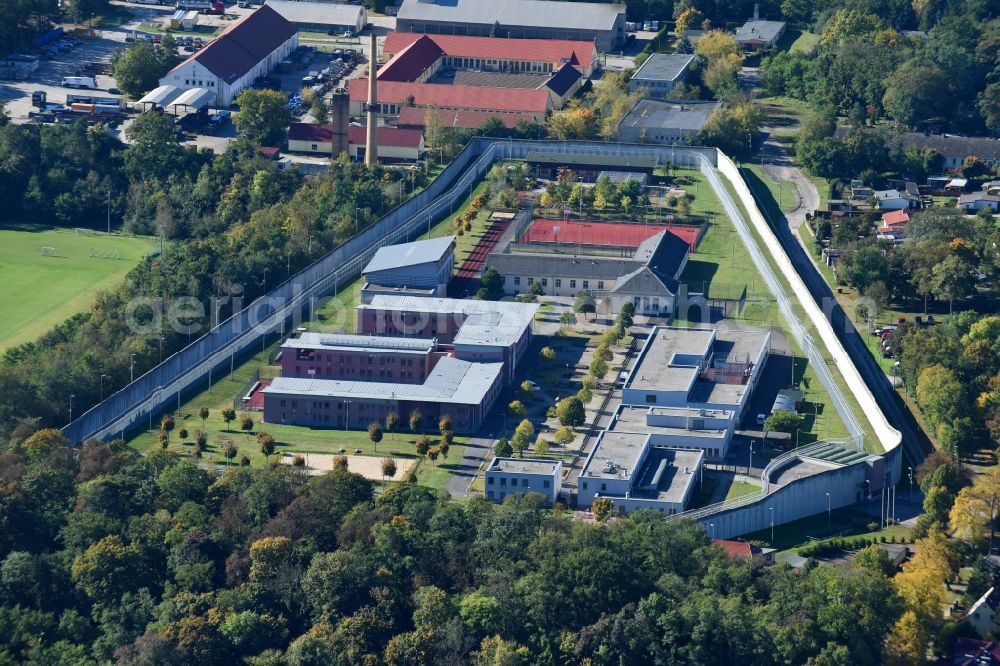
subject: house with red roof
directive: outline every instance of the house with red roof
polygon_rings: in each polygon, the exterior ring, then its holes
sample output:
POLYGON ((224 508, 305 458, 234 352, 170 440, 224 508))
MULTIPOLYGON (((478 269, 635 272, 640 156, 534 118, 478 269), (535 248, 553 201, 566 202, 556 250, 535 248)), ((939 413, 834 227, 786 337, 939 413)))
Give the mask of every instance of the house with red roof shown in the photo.
POLYGON ((906 226, 912 218, 908 210, 894 210, 883 213, 881 224, 878 230, 879 234, 893 237, 895 239, 900 239, 905 238, 905 234, 906 226))
POLYGON ((511 73, 551 74, 567 63, 577 68, 583 76, 589 78, 598 63, 598 51, 593 41, 550 40, 542 39, 521 39, 435 34, 428 35, 392 31, 387 33, 383 49, 384 56, 390 59, 421 38, 429 38, 445 54, 445 67, 511 73))
POLYGON ((271 7, 265 5, 229 25, 217 38, 168 72, 158 83, 162 86, 173 86, 181 90, 201 88, 216 92, 212 107, 230 107, 239 92, 249 87, 259 78, 269 74, 298 47, 298 29, 271 7))
POLYGON ((770 548, 763 548, 753 545, 748 542, 719 539, 713 539, 710 545, 719 546, 730 559, 740 559, 748 561, 758 561, 768 564, 773 564, 773 555, 776 549, 770 548))
MULTIPOLYGON (((421 158, 424 152, 424 141, 423 132, 419 130, 382 126, 377 127, 378 159, 383 162, 415 161, 421 158)), ((288 151, 295 152, 330 155, 333 145, 333 126, 328 124, 304 123, 291 123, 288 132, 288 151)), ((348 127, 348 154, 352 159, 363 160, 366 146, 366 126, 353 124, 348 127)))

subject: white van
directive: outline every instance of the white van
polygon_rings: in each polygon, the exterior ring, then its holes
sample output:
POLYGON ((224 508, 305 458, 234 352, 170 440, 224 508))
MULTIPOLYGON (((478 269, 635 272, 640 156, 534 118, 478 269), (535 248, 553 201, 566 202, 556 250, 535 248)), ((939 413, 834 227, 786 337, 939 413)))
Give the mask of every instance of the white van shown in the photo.
POLYGON ((63 77, 61 85, 64 87, 86 89, 96 89, 97 87, 96 79, 93 77, 71 76, 69 77, 63 77))

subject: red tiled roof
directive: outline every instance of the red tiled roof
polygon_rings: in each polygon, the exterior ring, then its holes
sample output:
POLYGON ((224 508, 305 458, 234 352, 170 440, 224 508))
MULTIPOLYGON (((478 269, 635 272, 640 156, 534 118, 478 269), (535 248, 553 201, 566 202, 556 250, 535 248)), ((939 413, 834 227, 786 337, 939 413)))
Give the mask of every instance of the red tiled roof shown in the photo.
MULTIPOLYGON (((412 94, 415 106, 429 106, 434 105, 446 109, 459 109, 530 112, 542 113, 548 110, 549 94, 546 90, 516 89, 460 86, 437 84, 385 81, 378 84, 378 98, 381 103, 401 104, 412 94)), ((352 79, 347 83, 351 101, 366 101, 368 79, 352 79)))
POLYGON ((885 213, 882 216, 882 221, 884 226, 902 225, 908 223, 911 219, 907 210, 898 210, 885 213))
MULTIPOLYGON (((534 115, 527 113, 492 113, 485 111, 439 110, 437 112, 438 117, 445 126, 467 129, 472 129, 480 127, 490 118, 499 118, 508 129, 514 129, 519 121, 531 122, 535 120, 534 115)), ((414 107, 406 107, 401 109, 396 123, 401 126, 424 127, 427 109, 414 107)))
MULTIPOLYGON (((449 35, 432 35, 428 36, 448 55, 453 56, 559 63, 565 59, 576 66, 582 63, 590 64, 594 59, 596 47, 592 42, 564 40, 518 39, 449 35)), ((397 54, 408 45, 424 35, 391 31, 387 35, 383 52, 397 54)))
POLYGON ((290 123, 288 131, 288 139, 300 141, 330 142, 332 139, 332 126, 327 124, 305 123, 290 123))
POLYGON ((386 81, 414 81, 436 61, 445 54, 442 49, 431 39, 425 35, 420 35, 417 39, 402 49, 378 70, 377 78, 379 82, 386 81))
POLYGON ((751 559, 754 553, 754 547, 747 542, 734 541, 730 540, 715 539, 710 544, 719 546, 723 549, 727 557, 734 558, 738 558, 751 559))
POLYGON ((297 33, 297 28, 269 6, 263 5, 258 9, 229 25, 215 40, 173 69, 181 67, 194 60, 217 76, 231 83, 243 76, 282 44, 297 33))
MULTIPOLYGON (((423 134, 420 130, 399 128, 383 126, 378 126, 376 133, 376 140, 379 146, 410 148, 419 148, 423 134)), ((366 126, 356 125, 350 125, 348 129, 348 138, 349 144, 360 145, 366 143, 366 126)))

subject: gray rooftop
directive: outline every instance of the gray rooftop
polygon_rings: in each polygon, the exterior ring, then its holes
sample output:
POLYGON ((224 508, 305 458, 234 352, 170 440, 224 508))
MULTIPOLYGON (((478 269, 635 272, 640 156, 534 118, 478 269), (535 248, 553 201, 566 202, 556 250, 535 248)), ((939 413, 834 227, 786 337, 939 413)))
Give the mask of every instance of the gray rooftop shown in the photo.
POLYGON ((633 433, 602 431, 593 451, 584 467, 581 471, 580 478, 626 479, 633 473, 642 454, 648 438, 648 433, 633 433))
POLYGON ((489 301, 437 298, 379 294, 374 296, 370 305, 359 305, 357 309, 387 310, 403 312, 454 315, 463 316, 464 320, 453 341, 455 345, 510 346, 517 342, 528 327, 532 326, 539 304, 499 301, 489 301))
POLYGON ((560 460, 533 459, 517 458, 508 458, 498 457, 493 459, 487 471, 488 472, 518 473, 544 475, 553 475, 558 474, 561 464, 560 460))
POLYGON ((362 5, 340 4, 325 2, 309 2, 298 0, 267 0, 265 4, 271 7, 289 21, 293 23, 303 23, 337 25, 357 25, 359 16, 365 9, 362 5))
POLYGON ((366 335, 335 334, 312 332, 307 332, 296 338, 290 338, 281 345, 282 349, 312 349, 333 351, 362 349, 370 353, 389 352, 400 353, 398 352, 427 353, 433 351, 436 346, 436 339, 366 335))
POLYGON ((640 129, 677 129, 695 132, 700 131, 714 111, 722 107, 721 102, 687 101, 663 101, 644 99, 639 101, 620 122, 619 127, 630 127, 640 129))
POLYGON ((973 203, 979 201, 1000 202, 1000 196, 996 195, 988 194, 985 192, 981 191, 973 193, 960 195, 958 199, 958 205, 961 205, 969 203, 973 203))
POLYGON ((435 2, 416 0, 403 0, 397 14, 397 20, 406 20, 463 23, 483 25, 519 26, 549 28, 555 23, 562 28, 582 30, 607 31, 613 29, 618 16, 625 13, 625 6, 620 4, 574 2, 570 11, 565 3, 552 0, 439 0, 435 2))
POLYGON ((267 387, 263 389, 264 393, 307 397, 370 400, 404 400, 434 402, 449 404, 479 405, 489 390, 497 381, 503 367, 503 363, 473 363, 449 357, 442 357, 422 385, 385 382, 347 381, 303 378, 278 377, 267 387))
POLYGON ((657 327, 651 334, 629 377, 627 388, 642 389, 656 389, 670 391, 690 390, 696 380, 699 368, 711 350, 716 334, 714 329, 684 329, 668 327, 657 327))
POLYGON ((677 54, 666 54, 654 53, 643 63, 633 76, 632 80, 637 82, 646 81, 674 81, 688 68, 694 57, 693 55, 677 54))
POLYGON ((739 43, 757 41, 770 44, 779 34, 785 28, 786 22, 761 20, 749 20, 736 31, 736 38, 739 43))
MULTIPOLYGON (((607 430, 618 433, 652 433, 664 435, 677 435, 689 437, 697 437, 714 440, 726 438, 726 430, 720 429, 699 429, 652 425, 647 424, 647 414, 652 410, 642 407, 619 405, 613 422, 607 430)), ((681 408, 674 408, 680 411, 691 412, 692 418, 699 418, 697 410, 692 410, 681 408)), ((721 414, 721 416, 706 415, 706 417, 725 418, 725 413, 720 410, 710 410, 721 414)), ((656 408, 660 413, 664 413, 665 408, 656 408)), ((718 446, 718 444, 707 445, 705 446, 718 446)))
POLYGON ((688 494, 690 486, 699 478, 696 473, 699 465, 705 454, 701 451, 652 446, 647 456, 636 476, 635 487, 632 493, 632 497, 654 499, 661 502, 681 504, 688 494))
POLYGON ((362 273, 367 274, 381 271, 414 266, 427 263, 436 263, 450 251, 454 244, 455 236, 446 236, 396 245, 384 246, 379 248, 362 273))

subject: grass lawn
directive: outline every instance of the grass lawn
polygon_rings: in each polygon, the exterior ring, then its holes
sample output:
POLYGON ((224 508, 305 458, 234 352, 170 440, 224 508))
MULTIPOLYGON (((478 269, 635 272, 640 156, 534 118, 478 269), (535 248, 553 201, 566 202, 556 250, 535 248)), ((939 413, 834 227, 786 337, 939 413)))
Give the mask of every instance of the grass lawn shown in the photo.
MULTIPOLYGON (((478 242, 489 226, 488 219, 492 211, 486 206, 482 207, 476 215, 473 221, 471 231, 465 233, 461 236, 456 236, 455 268, 456 272, 472 252, 478 242)), ((436 238, 455 234, 455 223, 468 207, 476 196, 486 193, 488 184, 484 181, 478 184, 456 209, 454 213, 433 226, 428 233, 421 235, 420 239, 436 238)))
POLYGON ((2 229, 0 233, 0 351, 35 339, 62 321, 89 308, 97 291, 114 287, 132 267, 157 246, 154 239, 98 235, 76 235, 73 229, 21 230, 2 229), (120 259, 91 258, 91 248, 106 252, 118 252, 120 259), (41 256, 41 247, 55 247, 55 256, 41 256))
POLYGON ((328 332, 341 331, 348 334, 356 333, 356 313, 355 308, 360 302, 360 293, 363 283, 360 276, 340 289, 336 296, 331 297, 321 304, 316 310, 312 320, 303 324, 304 328, 314 331, 324 331, 328 332))
POLYGON ((793 52, 811 53, 818 44, 819 36, 815 33, 804 31, 793 31, 798 33, 791 45, 788 51, 793 52))
POLYGON ((761 489, 759 485, 743 481, 734 481, 730 486, 725 499, 728 500, 733 499, 754 493, 759 492, 761 489))
POLYGON ((772 198, 779 203, 781 211, 786 212, 794 211, 798 204, 798 196, 793 185, 785 187, 783 181, 776 182, 766 174, 759 164, 745 163, 741 169, 742 175, 753 191, 762 184, 768 189, 772 198))
MULTIPOLYGON (((825 513, 791 522, 783 525, 775 525, 773 543, 771 537, 771 530, 767 529, 745 535, 746 540, 760 540, 779 550, 779 554, 787 553, 796 554, 798 548, 816 540, 845 537, 860 537, 880 540, 884 535, 888 541, 894 535, 898 543, 902 538, 911 539, 912 528, 901 525, 893 525, 881 530, 870 531, 866 525, 870 522, 878 522, 878 514, 873 518, 842 510, 834 510, 829 519, 825 513)), ((878 497, 872 497, 877 509, 878 497)))

